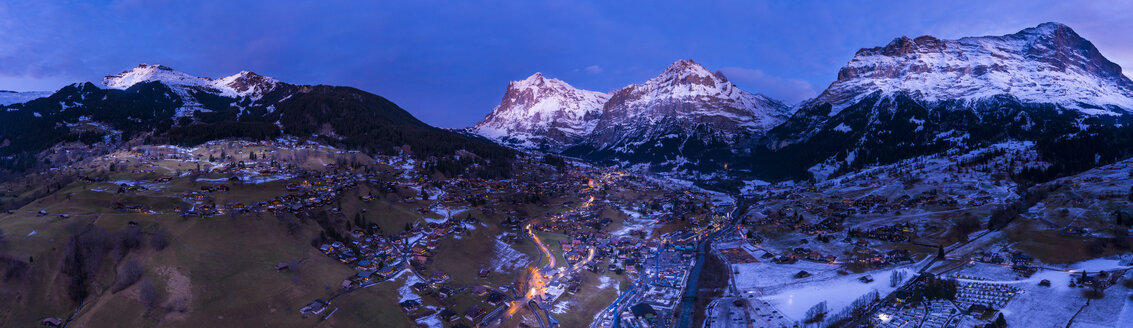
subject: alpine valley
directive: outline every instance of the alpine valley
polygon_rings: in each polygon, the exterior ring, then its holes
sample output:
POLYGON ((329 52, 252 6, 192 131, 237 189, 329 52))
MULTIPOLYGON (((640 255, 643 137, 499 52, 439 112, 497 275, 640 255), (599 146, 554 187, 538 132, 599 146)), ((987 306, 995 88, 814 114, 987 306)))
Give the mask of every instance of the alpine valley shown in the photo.
POLYGON ((471 128, 434 128, 384 97, 351 87, 294 84, 246 71, 223 77, 200 77, 160 65, 142 64, 94 82, 74 83, 50 92, 0 92, 0 326, 105 327, 706 327, 1133 327, 1133 81, 1091 43, 1064 24, 1046 23, 1011 34, 943 40, 931 36, 899 37, 882 46, 859 49, 836 74, 836 80, 811 99, 793 105, 737 86, 724 75, 687 58, 675 61, 651 79, 606 92, 583 90, 540 72, 508 84, 499 105, 471 128))

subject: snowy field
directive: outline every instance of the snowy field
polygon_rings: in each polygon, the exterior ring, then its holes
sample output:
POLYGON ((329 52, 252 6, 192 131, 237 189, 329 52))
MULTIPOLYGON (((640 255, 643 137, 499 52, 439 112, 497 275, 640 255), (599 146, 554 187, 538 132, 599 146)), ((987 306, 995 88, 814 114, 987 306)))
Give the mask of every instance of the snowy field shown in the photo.
POLYGON ((1091 301, 1084 309, 1086 302, 1082 288, 1070 288, 1069 284, 1073 278, 1083 270, 1093 273, 1131 268, 1127 265, 1131 256, 1127 255, 1122 258, 1095 259, 1053 268, 1067 271, 1041 270, 1028 278, 1020 278, 1007 267, 980 263, 976 263, 954 272, 955 275, 982 278, 974 281, 997 283, 1019 287, 1020 291, 1001 311, 1011 326, 1022 327, 1066 327, 1073 317, 1072 327, 1130 327, 1133 320, 1133 300, 1129 299, 1133 291, 1122 286, 1113 286, 1107 289, 1105 298, 1091 301), (1050 287, 1037 286, 1041 280, 1048 280, 1052 283, 1050 287))
POLYGON ((771 304, 784 315, 794 320, 802 320, 807 310, 818 303, 826 301, 831 313, 838 313, 858 298, 875 290, 883 297, 896 288, 890 286, 890 275, 895 271, 905 271, 906 280, 913 278, 915 265, 910 265, 894 268, 857 274, 841 275, 837 274, 838 266, 834 265, 801 261, 794 264, 784 265, 763 262, 732 265, 733 270, 740 273, 735 274, 736 286, 742 293, 761 294, 760 298, 771 304), (797 279, 793 276, 802 269, 813 275, 807 278, 797 279), (868 274, 875 280, 869 283, 863 283, 858 279, 868 274))

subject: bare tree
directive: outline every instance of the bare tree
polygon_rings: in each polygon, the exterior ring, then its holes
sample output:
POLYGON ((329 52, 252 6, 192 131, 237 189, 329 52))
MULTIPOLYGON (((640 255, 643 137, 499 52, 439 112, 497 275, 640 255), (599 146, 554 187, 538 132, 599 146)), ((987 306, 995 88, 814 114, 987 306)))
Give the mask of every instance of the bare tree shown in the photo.
POLYGON ((823 321, 828 311, 827 305, 827 301, 823 301, 811 307, 806 313, 805 316, 805 323, 814 323, 823 321))
POLYGON ((188 300, 183 297, 178 297, 171 300, 165 305, 165 309, 167 313, 172 312, 178 312, 182 313, 188 311, 188 300))
POLYGON ((140 247, 142 240, 142 230, 136 225, 128 225, 118 236, 120 244, 124 251, 124 254, 131 250, 140 247))
POLYGON ((149 278, 143 278, 139 284, 139 301, 148 309, 146 311, 154 309, 158 305, 159 301, 159 296, 155 288, 149 278))
POLYGON ((141 264, 136 260, 129 260, 120 266, 112 289, 112 293, 116 293, 134 284, 141 278, 143 271, 141 264))
POLYGON ((159 229, 152 234, 150 238, 150 246, 154 248, 155 250, 160 251, 167 247, 169 244, 169 237, 168 233, 163 229, 159 229))
POLYGON ((905 277, 905 272, 902 270, 896 270, 891 273, 890 278, 890 287, 896 287, 902 283, 905 277))

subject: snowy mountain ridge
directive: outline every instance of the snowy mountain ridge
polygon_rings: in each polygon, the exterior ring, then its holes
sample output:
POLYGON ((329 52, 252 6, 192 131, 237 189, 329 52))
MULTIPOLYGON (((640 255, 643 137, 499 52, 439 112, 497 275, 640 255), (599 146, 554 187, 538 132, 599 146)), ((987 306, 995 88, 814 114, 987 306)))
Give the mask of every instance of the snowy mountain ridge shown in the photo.
POLYGON ((883 47, 861 49, 848 64, 839 71, 837 80, 827 89, 803 107, 827 103, 832 105, 830 116, 874 93, 879 93, 885 98, 900 92, 927 104, 950 100, 975 102, 1002 95, 1013 97, 1024 103, 1049 103, 1079 110, 1088 115, 1116 115, 1133 112, 1133 82, 1121 72, 1120 66, 1104 58, 1093 44, 1080 36, 1067 26, 1059 23, 1045 23, 1016 33, 1002 36, 967 37, 955 40, 941 40, 931 36, 912 38, 900 37, 883 47))
POLYGON ((673 133, 672 127, 659 127, 659 122, 675 122, 688 130, 701 126, 729 134, 744 134, 764 132, 788 118, 789 107, 773 99, 739 89, 720 73, 714 73, 691 60, 677 60, 660 74, 642 84, 634 84, 606 93, 577 89, 560 80, 547 78, 539 72, 524 80, 511 82, 500 104, 481 122, 469 129, 486 137, 529 148, 539 145, 548 145, 553 149, 560 149, 582 142, 604 147, 628 137, 653 137, 673 133))
POLYGON ((203 92, 233 98, 246 98, 254 101, 258 100, 266 93, 276 88, 281 82, 273 78, 262 76, 252 72, 242 71, 236 74, 216 79, 191 75, 175 70, 167 66, 152 64, 141 64, 133 68, 114 75, 105 76, 102 82, 106 87, 116 89, 126 89, 138 83, 151 82, 160 82, 168 86, 179 95, 184 104, 177 112, 176 117, 183 117, 190 116, 193 111, 207 111, 196 98, 194 92, 203 92))
POLYGON ((602 118, 599 122, 592 139, 600 144, 609 144, 626 137, 648 135, 644 131, 657 129, 657 123, 665 121, 676 122, 688 131, 698 125, 728 134, 763 133, 787 119, 791 109, 778 101, 742 90, 733 84, 720 72, 713 73, 692 60, 679 60, 668 67, 664 72, 642 84, 634 84, 612 92, 611 100, 605 105, 602 118))

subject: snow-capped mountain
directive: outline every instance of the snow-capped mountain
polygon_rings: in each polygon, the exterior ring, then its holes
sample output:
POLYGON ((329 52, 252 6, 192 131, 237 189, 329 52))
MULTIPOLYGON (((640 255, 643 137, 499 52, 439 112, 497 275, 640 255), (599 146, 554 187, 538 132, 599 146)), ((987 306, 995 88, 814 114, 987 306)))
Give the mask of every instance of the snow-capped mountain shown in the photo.
POLYGON ((279 81, 273 78, 262 76, 253 72, 243 71, 233 75, 215 79, 190 75, 173 69, 167 66, 152 64, 142 64, 138 66, 115 75, 105 76, 102 83, 109 88, 126 89, 138 83, 156 81, 172 87, 194 88, 200 91, 210 91, 226 97, 250 97, 256 99, 275 88, 279 81))
POLYGON ((762 133, 784 121, 789 113, 789 107, 765 96, 751 93, 738 88, 719 72, 714 73, 691 60, 679 60, 668 67, 660 75, 640 84, 634 84, 612 92, 611 100, 606 103, 601 117, 590 139, 602 146, 618 143, 627 138, 650 136, 661 136, 651 132, 664 127, 661 122, 671 121, 687 131, 703 127, 723 135, 762 133))
MULTIPOLYGON (((125 141, 193 145, 217 139, 234 138, 266 140, 284 136, 292 136, 365 152, 390 154, 408 152, 413 155, 443 158, 465 151, 477 154, 476 158, 463 160, 480 164, 471 171, 505 172, 513 155, 512 150, 476 138, 429 126, 385 98, 350 87, 319 85, 293 85, 245 71, 234 75, 215 79, 194 76, 159 65, 140 65, 132 69, 104 78, 102 88, 90 82, 69 85, 42 97, 0 106, 0 172, 6 169, 28 169, 40 164, 42 152, 63 143, 84 143, 83 149, 113 149, 125 141)), ((460 165, 444 165, 446 175, 462 169, 460 165)))
POLYGON ((475 125, 471 130, 481 135, 504 141, 510 140, 527 147, 539 147, 544 146, 558 149, 567 144, 576 142, 591 132, 601 114, 602 108, 610 96, 604 93, 577 89, 558 79, 547 78, 540 72, 523 80, 510 82, 501 103, 481 122, 475 125))
POLYGON ((139 83, 150 82, 160 82, 173 90, 184 103, 175 116, 180 117, 190 116, 193 111, 208 111, 197 98, 196 94, 202 92, 230 98, 245 98, 254 101, 259 100, 265 94, 275 89, 280 82, 272 78, 259 75, 253 72, 243 71, 233 75, 216 79, 195 76, 184 73, 162 65, 143 64, 115 75, 109 75, 103 78, 102 84, 109 88, 124 90, 139 83))
POLYGON ((633 84, 608 93, 579 90, 557 79, 549 79, 538 73, 524 80, 511 82, 501 103, 483 121, 469 129, 475 133, 508 144, 557 152, 598 161, 630 165, 643 164, 662 171, 689 169, 701 171, 718 169, 735 160, 735 147, 764 133, 786 119, 791 111, 789 107, 767 97, 741 90, 720 73, 714 73, 690 60, 680 60, 673 63, 659 75, 641 84, 633 84))
MULTIPOLYGON (((1118 127, 1133 124, 1133 82, 1121 73, 1121 67, 1106 59, 1092 44, 1063 24, 1045 23, 1010 35, 961 38, 957 40, 942 40, 929 36, 897 38, 886 46, 862 49, 838 72, 838 79, 816 98, 804 104, 785 122, 771 131, 763 141, 767 151, 755 157, 792 164, 780 169, 805 168, 815 165, 850 170, 877 163, 887 163, 914 156, 1011 140, 1034 140, 1051 162, 1063 163, 1056 167, 1071 167, 1070 161, 1085 159, 1100 162, 1122 156, 1127 151, 1121 146, 1095 151, 1093 146, 1078 147, 1081 153, 1059 159, 1053 152, 1085 138, 1104 140, 1101 144, 1115 145, 1128 134, 1118 127)), ((781 172, 798 179, 806 174, 781 172)))
POLYGON ((1049 103, 1080 110, 1087 114, 1111 115, 1133 111, 1133 82, 1121 73, 1121 67, 1105 58, 1091 42, 1081 37, 1068 26, 1057 23, 1045 23, 1016 33, 1002 36, 967 37, 956 40, 941 40, 931 36, 923 36, 912 39, 901 36, 885 46, 859 50, 852 60, 839 71, 837 80, 810 104, 828 103, 834 106, 831 115, 875 92, 887 96, 902 92, 922 102, 931 103, 948 100, 978 101, 1005 94, 1026 103, 1049 103))

